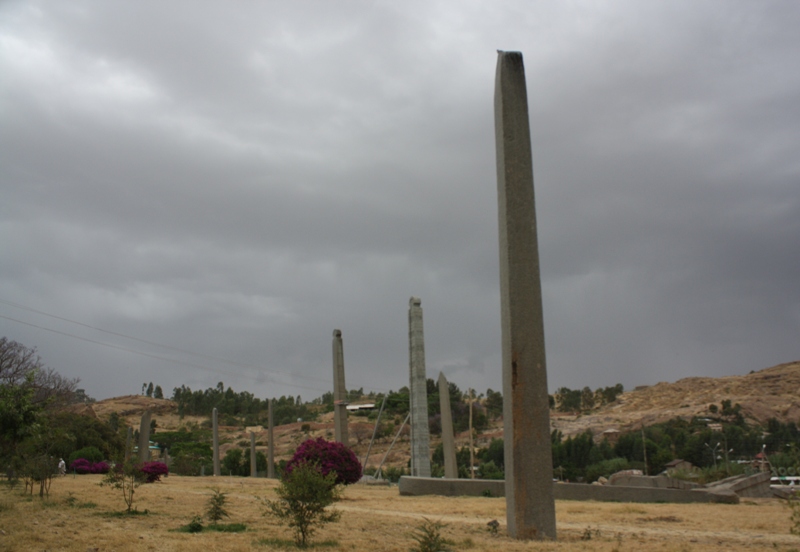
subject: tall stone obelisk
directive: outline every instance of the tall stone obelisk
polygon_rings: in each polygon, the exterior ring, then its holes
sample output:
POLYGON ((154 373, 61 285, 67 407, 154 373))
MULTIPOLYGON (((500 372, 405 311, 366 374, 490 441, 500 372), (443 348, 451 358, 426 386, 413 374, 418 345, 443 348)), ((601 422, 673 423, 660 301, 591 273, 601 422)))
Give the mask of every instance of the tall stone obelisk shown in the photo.
POLYGON ((508 533, 513 539, 556 539, 556 532, 548 396, 542 304, 526 84, 522 53, 498 51, 494 102, 495 114, 499 232, 503 394, 504 398, 505 488, 508 533))
POLYGON ((455 447, 453 422, 450 402, 449 385, 444 375, 440 372, 438 383, 440 402, 442 441, 444 457, 444 466, 445 478, 452 479, 458 478, 458 472, 455 447))
POLYGON ((219 447, 218 424, 218 412, 216 406, 212 411, 212 439, 213 471, 213 476, 220 476, 221 474, 220 466, 219 447))
POLYGON ((146 462, 150 460, 149 442, 151 418, 150 410, 148 408, 143 414, 141 418, 140 425, 138 451, 139 462, 146 462))
POLYGON ((250 465, 251 467, 250 472, 250 476, 254 478, 257 477, 257 462, 255 432, 250 432, 250 465))
POLYGON ((411 439, 411 475, 419 477, 431 477, 428 415, 423 325, 421 302, 419 298, 411 297, 409 303, 409 329, 410 391, 411 439))
POLYGON ((349 436, 348 433, 346 401, 347 399, 347 393, 345 382, 342 334, 340 329, 333 330, 333 340, 332 344, 333 354, 333 389, 334 411, 334 440, 347 445, 349 436))
POLYGON ((268 404, 268 443, 267 466, 267 477, 270 479, 275 479, 274 458, 274 426, 273 407, 274 399, 270 398, 268 404))

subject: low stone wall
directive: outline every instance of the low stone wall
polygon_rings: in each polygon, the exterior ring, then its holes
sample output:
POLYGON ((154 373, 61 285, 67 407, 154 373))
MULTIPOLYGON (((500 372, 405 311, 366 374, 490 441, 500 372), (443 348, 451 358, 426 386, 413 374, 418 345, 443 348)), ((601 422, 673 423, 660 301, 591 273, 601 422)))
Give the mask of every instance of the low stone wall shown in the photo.
POLYGON ((457 479, 429 478, 402 476, 398 482, 399 491, 401 495, 419 496, 424 495, 459 496, 484 496, 501 497, 505 496, 505 480, 457 479))
POLYGON ((608 485, 630 487, 643 487, 669 489, 676 489, 689 490, 698 488, 702 488, 702 485, 692 482, 682 480, 662 475, 654 476, 650 476, 623 474, 614 474, 608 481, 608 485))
MULTIPOLYGON (((711 503, 739 503, 739 497, 733 492, 726 490, 709 490, 705 489, 687 490, 663 488, 590 485, 586 484, 554 483, 554 497, 559 500, 574 500, 585 501, 590 500, 620 502, 651 502, 684 503, 696 502, 711 503)), ((502 497, 505 492, 505 482, 501 480, 484 480, 425 478, 402 476, 399 481, 399 491, 401 495, 410 496, 432 495, 451 496, 485 496, 502 497)))

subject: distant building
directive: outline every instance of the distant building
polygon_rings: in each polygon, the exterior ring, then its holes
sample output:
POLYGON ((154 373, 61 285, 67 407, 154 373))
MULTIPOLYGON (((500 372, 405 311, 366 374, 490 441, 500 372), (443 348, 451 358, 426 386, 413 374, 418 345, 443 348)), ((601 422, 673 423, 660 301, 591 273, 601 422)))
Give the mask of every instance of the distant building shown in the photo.
POLYGON ((348 411, 371 410, 375 408, 375 403, 367 403, 365 404, 350 404, 345 407, 348 411))

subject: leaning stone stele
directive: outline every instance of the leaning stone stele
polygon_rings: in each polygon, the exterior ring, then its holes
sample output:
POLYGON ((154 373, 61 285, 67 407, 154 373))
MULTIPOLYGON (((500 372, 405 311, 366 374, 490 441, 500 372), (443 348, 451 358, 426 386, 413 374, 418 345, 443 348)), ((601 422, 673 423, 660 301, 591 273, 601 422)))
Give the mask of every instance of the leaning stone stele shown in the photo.
POLYGON ((442 441, 444 460, 444 466, 445 478, 452 479, 458 479, 458 474, 454 436, 454 431, 452 417, 452 412, 450 402, 449 385, 444 375, 440 372, 438 383, 440 402, 442 441))

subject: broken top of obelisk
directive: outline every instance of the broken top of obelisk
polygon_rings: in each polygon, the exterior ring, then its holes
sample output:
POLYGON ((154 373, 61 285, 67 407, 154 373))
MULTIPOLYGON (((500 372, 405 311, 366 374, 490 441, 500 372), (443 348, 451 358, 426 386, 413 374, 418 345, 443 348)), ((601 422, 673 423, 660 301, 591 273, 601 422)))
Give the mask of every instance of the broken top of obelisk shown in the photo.
POLYGON ((531 146, 524 67, 522 53, 498 51, 494 97, 499 229, 503 395, 504 399, 505 487, 508 532, 511 537, 521 539, 556 539, 556 525, 552 477, 552 463, 540 275, 536 225, 531 146))
POLYGON ((333 340, 332 344, 333 354, 333 388, 334 410, 334 437, 335 441, 348 445, 347 405, 346 401, 347 397, 347 392, 345 384, 342 333, 338 328, 333 331, 333 340))
POLYGON ((411 296, 409 303, 409 354, 411 437, 411 476, 431 477, 429 433, 427 399, 427 391, 421 299, 411 296))

